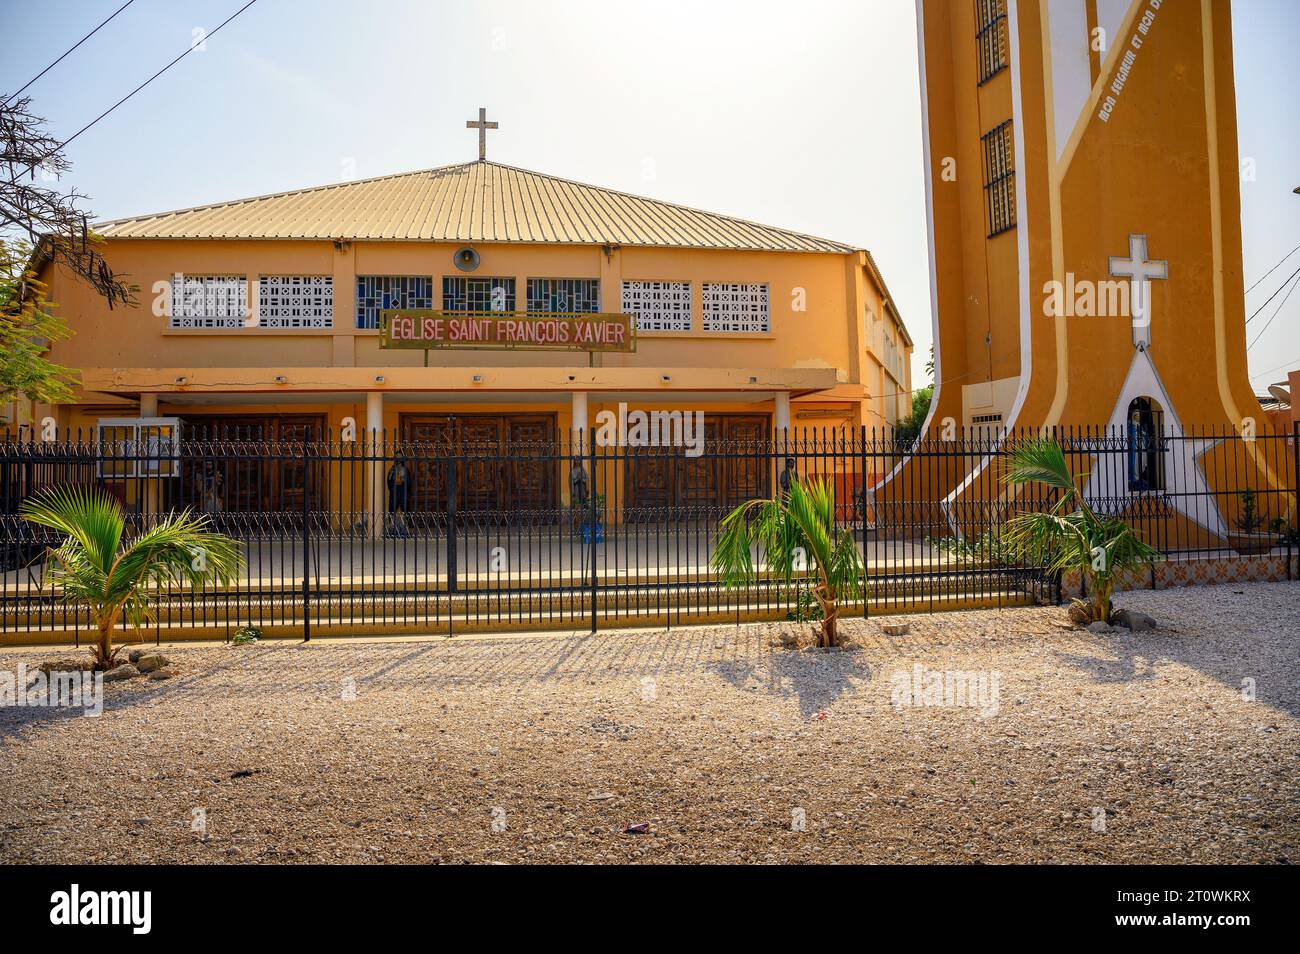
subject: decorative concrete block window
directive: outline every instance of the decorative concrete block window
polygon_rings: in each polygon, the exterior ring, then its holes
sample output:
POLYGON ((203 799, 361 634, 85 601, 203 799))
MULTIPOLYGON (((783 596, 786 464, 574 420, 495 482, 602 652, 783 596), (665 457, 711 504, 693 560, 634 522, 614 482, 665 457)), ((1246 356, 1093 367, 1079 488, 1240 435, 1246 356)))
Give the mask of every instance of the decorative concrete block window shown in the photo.
POLYGON ((622 311, 636 317, 638 331, 692 331, 692 287, 690 282, 624 281, 622 287, 622 311))
POLYGON ((173 276, 170 327, 176 329, 209 328, 243 328, 248 319, 247 276, 196 276, 177 273, 173 276))
POLYGON ((765 333, 770 331, 769 289, 767 283, 703 283, 701 297, 703 330, 707 332, 749 332, 765 333))
POLYGON ((527 312, 589 313, 600 312, 599 279, 528 278, 527 283, 527 312))
POLYGON ((491 277, 477 278, 454 276, 443 277, 443 310, 469 312, 512 312, 516 310, 516 280, 512 277, 491 277))
POLYGON ((380 328, 380 312, 385 309, 406 308, 433 308, 432 276, 357 276, 357 295, 356 328, 375 329, 380 328))
POLYGON ((333 326, 333 293, 332 276, 261 276, 259 283, 259 326, 265 328, 328 328, 333 326))

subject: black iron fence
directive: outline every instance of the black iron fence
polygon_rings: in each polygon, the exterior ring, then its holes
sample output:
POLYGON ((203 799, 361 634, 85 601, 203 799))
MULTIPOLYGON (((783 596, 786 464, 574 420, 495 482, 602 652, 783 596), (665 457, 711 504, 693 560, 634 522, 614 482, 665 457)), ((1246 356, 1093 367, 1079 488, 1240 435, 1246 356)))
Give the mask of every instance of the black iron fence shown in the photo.
MULTIPOLYGON (((606 445, 596 433, 579 440, 422 442, 380 432, 367 439, 268 440, 188 428, 178 441, 99 441, 85 434, 0 442, 0 641, 64 639, 89 623, 86 609, 68 603, 46 579, 44 553, 58 536, 20 519, 20 500, 54 486, 96 486, 121 501, 132 533, 148 527, 159 515, 188 507, 242 543, 246 565, 235 583, 160 593, 147 637, 228 637, 248 626, 276 636, 408 631, 452 634, 480 630, 683 625, 691 622, 798 618, 810 607, 805 585, 762 567, 749 585, 726 587, 712 565, 721 518, 744 500, 780 495, 793 480, 823 477, 834 491, 836 529, 850 532, 864 556, 866 596, 843 609, 862 614, 1058 601, 1061 581, 1012 557, 1001 544, 1001 529, 1018 510, 1047 507, 1056 497, 1036 486, 1012 494, 1001 480, 1006 453, 1031 435, 979 432, 925 438, 908 449, 866 430, 803 430, 761 440, 708 440, 690 447, 658 439, 606 445)), ((1300 466, 1296 435, 1064 429, 1057 436, 1094 507, 1124 518, 1172 561, 1228 555, 1283 561, 1289 575, 1297 542, 1295 492, 1300 466)))

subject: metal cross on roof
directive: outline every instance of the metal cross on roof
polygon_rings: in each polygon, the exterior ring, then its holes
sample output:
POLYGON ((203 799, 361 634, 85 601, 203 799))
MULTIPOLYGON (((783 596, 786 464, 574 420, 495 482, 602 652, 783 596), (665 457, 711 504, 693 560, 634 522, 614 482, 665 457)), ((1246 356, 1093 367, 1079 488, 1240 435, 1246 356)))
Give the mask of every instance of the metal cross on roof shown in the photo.
POLYGON ((499 124, 495 121, 486 121, 486 108, 479 108, 479 115, 477 121, 473 120, 467 121, 466 128, 478 128, 479 140, 479 160, 485 160, 486 156, 486 131, 489 129, 497 129, 499 124))

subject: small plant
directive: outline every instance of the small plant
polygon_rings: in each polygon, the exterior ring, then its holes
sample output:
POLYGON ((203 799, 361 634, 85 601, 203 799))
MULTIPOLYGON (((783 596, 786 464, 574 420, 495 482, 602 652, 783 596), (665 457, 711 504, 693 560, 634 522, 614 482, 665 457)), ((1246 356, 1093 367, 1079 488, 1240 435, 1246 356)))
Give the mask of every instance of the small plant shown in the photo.
POLYGON ((1252 488, 1246 487, 1238 494, 1241 504, 1241 513, 1235 522, 1237 529, 1244 533, 1256 533, 1264 524, 1264 520, 1257 512, 1257 494, 1252 488))
POLYGON ((1042 566, 1052 572, 1079 571, 1087 583, 1087 601, 1076 601, 1071 613, 1086 621, 1109 622, 1112 614, 1112 596, 1117 577, 1125 571, 1160 560, 1161 554, 1143 541, 1123 520, 1093 511, 1078 486, 1086 477, 1072 474, 1060 444, 1050 438, 1023 443, 1013 449, 1003 481, 1012 487, 1037 483, 1059 492, 1059 499, 1045 512, 1021 511, 1009 523, 1004 537, 1011 550, 1033 566, 1042 566))
POLYGON ((850 530, 835 527, 835 493, 830 483, 823 477, 792 480, 789 492, 772 499, 754 499, 740 505, 722 519, 713 564, 726 588, 749 584, 755 577, 753 550, 761 544, 769 568, 784 581, 791 581, 797 571, 802 575, 801 583, 808 587, 821 612, 818 644, 823 648, 837 645, 838 608, 841 600, 852 599, 862 592, 864 565, 850 530))
POLYGON ((997 530, 989 529, 974 537, 963 537, 949 536, 939 537, 925 536, 923 543, 940 553, 966 560, 977 560, 1000 564, 1015 563, 1016 555, 1007 544, 1002 533, 997 530))
POLYGON ((794 607, 788 612, 786 617, 788 621, 804 623, 809 622, 820 622, 825 614, 817 601, 810 586, 801 583, 796 589, 794 607))
POLYGON ((60 545, 47 550, 49 584, 60 589, 64 602, 87 607, 97 633, 94 649, 98 669, 109 669, 115 664, 114 634, 122 619, 138 630, 143 621, 150 620, 157 595, 171 585, 198 587, 214 582, 225 584, 235 579, 243 562, 237 540, 209 531, 207 518, 184 511, 160 517, 152 526, 128 539, 122 506, 102 491, 59 488, 23 500, 19 512, 26 521, 55 530, 65 536, 60 545))
POLYGON ((250 625, 245 625, 238 630, 231 639, 232 644, 237 645, 246 645, 255 643, 263 638, 262 632, 258 627, 250 625))

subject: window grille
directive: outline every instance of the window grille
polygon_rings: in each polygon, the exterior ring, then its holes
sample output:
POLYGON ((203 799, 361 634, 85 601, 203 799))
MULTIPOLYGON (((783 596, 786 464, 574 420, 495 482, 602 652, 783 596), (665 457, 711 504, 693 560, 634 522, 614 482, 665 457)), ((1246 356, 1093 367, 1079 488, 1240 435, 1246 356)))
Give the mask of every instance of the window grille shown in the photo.
POLYGON ((511 312, 516 311, 516 280, 512 277, 491 277, 477 278, 454 276, 443 277, 443 309, 447 311, 478 312, 500 311, 511 312))
POLYGON ((637 331, 692 331, 692 291, 691 282, 625 281, 622 287, 622 311, 636 317, 637 331))
POLYGON ((240 328, 245 326, 248 317, 247 276, 195 276, 179 274, 173 275, 170 327, 179 329, 194 328, 240 328))
POLYGON ((259 284, 259 328, 328 328, 333 326, 333 297, 332 276, 261 276, 259 284))
POLYGON ((701 295, 703 330, 707 332, 770 332, 769 292, 767 283, 703 283, 701 295))
POLYGON ((1016 226, 1014 144, 1011 121, 1006 120, 981 137, 983 158, 983 177, 987 219, 987 234, 990 238, 1016 226))
POLYGON ((1007 66, 1005 0, 975 0, 976 34, 978 53, 979 83, 983 84, 1007 66))
POLYGON ((356 328, 375 329, 380 326, 380 312, 385 309, 408 308, 433 308, 432 276, 357 276, 356 328))

